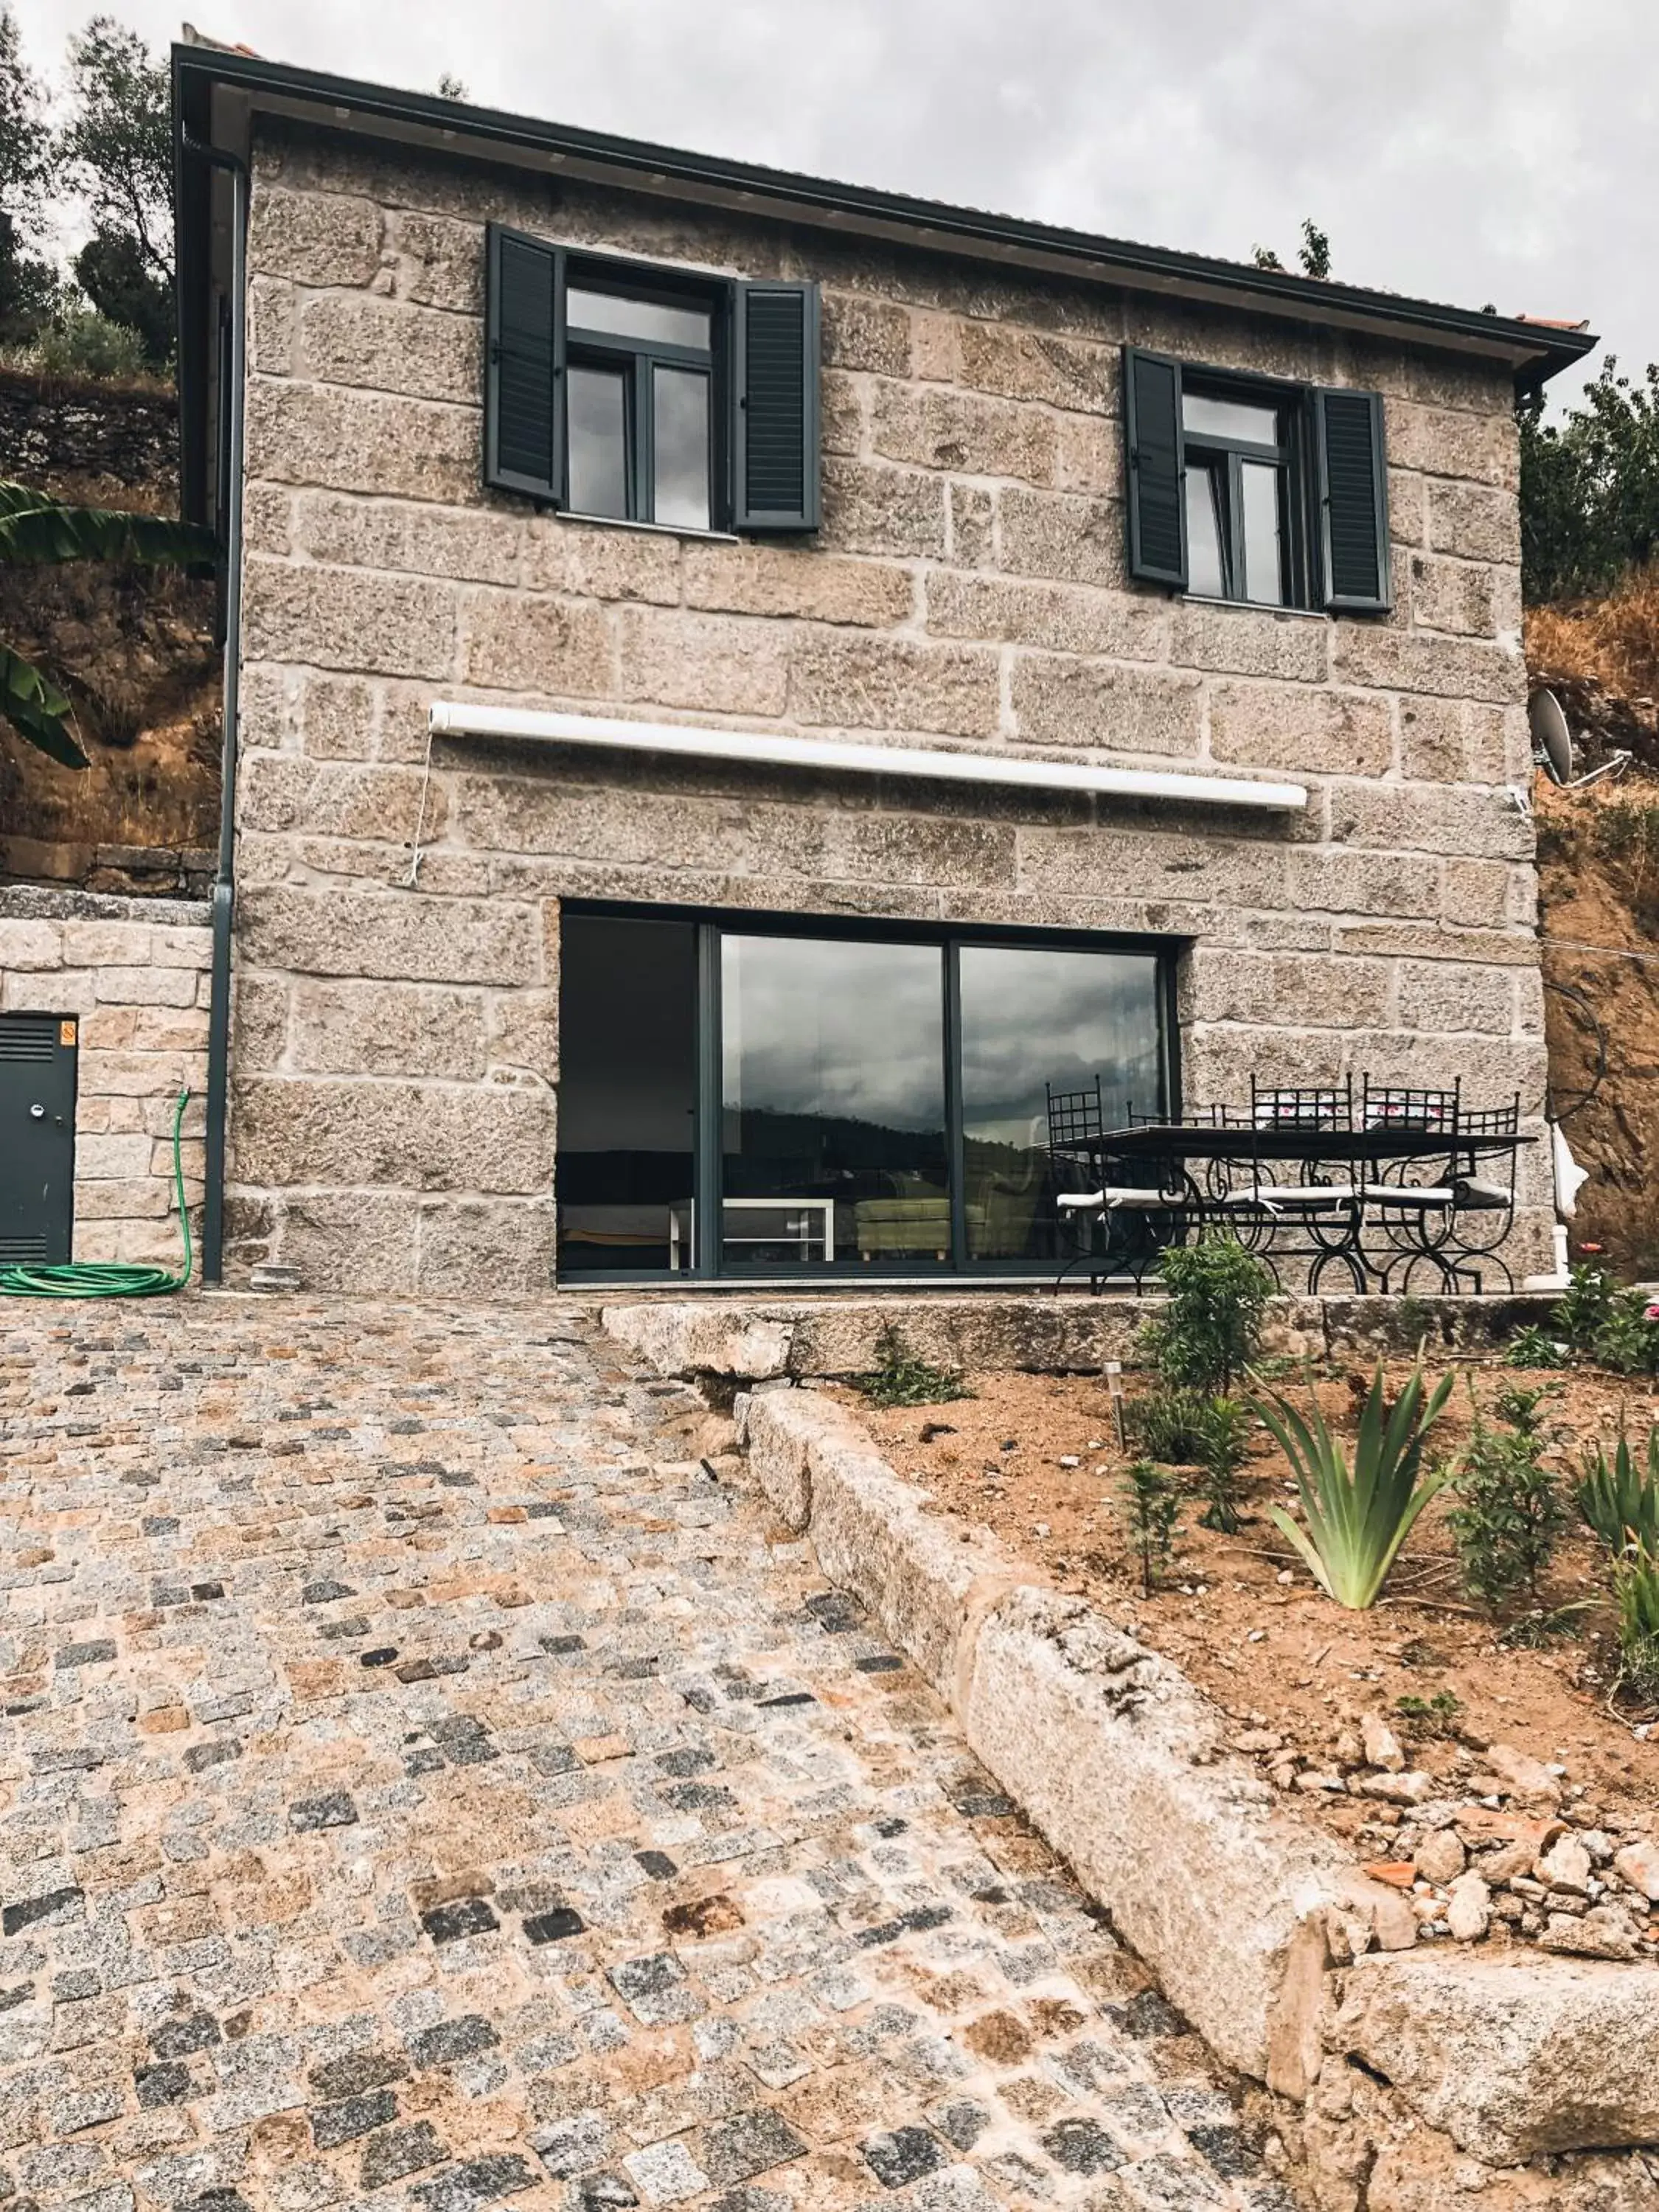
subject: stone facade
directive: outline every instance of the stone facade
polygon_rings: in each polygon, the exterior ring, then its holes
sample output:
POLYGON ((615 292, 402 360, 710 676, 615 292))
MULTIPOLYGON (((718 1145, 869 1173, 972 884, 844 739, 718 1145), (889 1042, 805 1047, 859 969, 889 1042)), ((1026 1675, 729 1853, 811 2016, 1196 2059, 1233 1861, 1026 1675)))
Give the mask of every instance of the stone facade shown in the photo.
POLYGON ((205 902, 108 896, 73 890, 0 886, 0 1012, 49 1012, 78 1022, 73 1259, 179 1264, 180 1240, 173 1196, 172 1133, 178 1093, 189 1087, 182 1157, 193 1236, 199 1231, 210 944, 205 902))
MULTIPOLYGON (((1478 1103, 1539 1104, 1545 1075, 1531 826, 1505 790, 1529 775, 1520 629, 1516 450, 1507 374, 1423 347, 1363 340, 1306 323, 1036 278, 456 161, 450 165, 268 126, 254 149, 237 1008, 232 1127, 234 1255, 297 1261, 310 1284, 384 1291, 542 1283, 552 1266, 559 902, 570 897, 1156 933, 1177 940, 1186 1100, 1235 1096, 1249 1079, 1462 1081, 1478 1103), (812 542, 742 543, 573 522, 480 488, 483 223, 493 217, 553 240, 746 275, 811 275, 823 286, 823 528, 812 542), (1387 617, 1280 614, 1176 599, 1126 578, 1118 349, 1127 339, 1211 365, 1380 390, 1385 398, 1396 605, 1387 617), (566 759, 441 740, 426 774, 428 705, 458 693, 509 703, 896 742, 1047 748, 1133 764, 1292 772, 1312 787, 1302 819, 884 783, 867 789, 758 769, 566 759)), ((1543 1259, 1548 1194, 1541 1156, 1530 1158, 1516 1271, 1543 1259)))

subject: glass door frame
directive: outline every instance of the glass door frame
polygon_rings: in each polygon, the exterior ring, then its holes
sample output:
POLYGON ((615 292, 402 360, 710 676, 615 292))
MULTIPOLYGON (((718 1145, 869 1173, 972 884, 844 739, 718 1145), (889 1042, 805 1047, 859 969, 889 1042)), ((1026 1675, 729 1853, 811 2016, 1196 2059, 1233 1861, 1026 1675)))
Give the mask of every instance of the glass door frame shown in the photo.
POLYGON ((580 1282, 734 1285, 787 1278, 806 1285, 877 1286, 896 1279, 948 1285, 968 1277, 1002 1276, 1013 1280, 1047 1280, 1048 1267, 1020 1261, 974 1260, 968 1252, 965 1129, 963 1098, 961 949, 967 945, 1152 956, 1159 1036, 1159 1076, 1165 1112, 1176 1112, 1181 1097, 1180 1035, 1176 1017, 1176 968, 1190 939, 1025 927, 958 925, 684 907, 641 902, 567 900, 561 904, 561 926, 566 915, 690 923, 696 930, 696 1073, 693 1142, 693 1231, 690 1267, 679 1272, 582 1270, 580 1282), (707 1202, 706 1193, 723 1194, 722 940, 727 934, 934 945, 942 952, 944 1090, 951 1246, 947 1263, 909 1274, 838 1262, 793 1275, 783 1268, 753 1273, 721 1268, 725 1206, 707 1202))

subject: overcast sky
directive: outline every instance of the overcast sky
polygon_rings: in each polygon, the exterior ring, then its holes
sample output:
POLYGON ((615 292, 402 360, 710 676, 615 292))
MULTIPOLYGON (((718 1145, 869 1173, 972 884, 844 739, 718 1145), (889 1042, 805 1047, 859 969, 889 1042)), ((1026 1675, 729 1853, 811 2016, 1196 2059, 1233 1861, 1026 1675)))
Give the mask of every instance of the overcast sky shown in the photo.
MULTIPOLYGON (((1311 214, 1331 235, 1336 276, 1440 301, 1588 319, 1627 366, 1659 357, 1659 262, 1652 248, 1659 76, 1659 6, 1649 0, 198 0, 202 31, 290 63, 431 89, 448 70, 483 104, 1195 251, 1244 258, 1261 241, 1291 261, 1301 217, 1311 214)), ((99 0, 12 0, 33 64, 57 68, 66 37, 99 0)), ((180 21, 163 0, 112 0, 112 12, 161 48, 180 21)))

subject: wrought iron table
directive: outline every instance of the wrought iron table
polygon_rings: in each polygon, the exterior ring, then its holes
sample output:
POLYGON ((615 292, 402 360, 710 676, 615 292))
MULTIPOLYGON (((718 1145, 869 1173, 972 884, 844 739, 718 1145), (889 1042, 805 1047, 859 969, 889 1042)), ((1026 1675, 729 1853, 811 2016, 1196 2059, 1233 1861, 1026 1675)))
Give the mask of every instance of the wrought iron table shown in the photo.
MULTIPOLYGON (((1142 1226, 1162 1243, 1176 1243, 1206 1227, 1224 1225, 1274 1271, 1283 1259, 1306 1260, 1312 1291, 1333 1261, 1346 1272, 1357 1291, 1409 1286, 1413 1271, 1422 1267, 1452 1290, 1485 1261, 1510 1275, 1497 1251, 1514 1215, 1514 1162, 1532 1135, 1477 1126, 1497 1116, 1473 1115, 1466 1127, 1436 1127, 1385 1121, 1369 1127, 1318 1127, 1287 1121, 1254 1125, 1243 1120, 1141 1122, 1090 1136, 1079 1148, 1092 1163, 1104 1191, 1121 1179, 1167 1197, 1169 1204, 1144 1206, 1142 1226), (1479 1176, 1481 1158, 1509 1164, 1509 1187, 1479 1176), (1460 1217, 1485 1216, 1487 1234, 1459 1237, 1460 1217), (1413 1169, 1427 1170, 1427 1180, 1413 1180, 1413 1169)), ((1150 1254, 1134 1271, 1138 1281, 1150 1262, 1150 1254)))

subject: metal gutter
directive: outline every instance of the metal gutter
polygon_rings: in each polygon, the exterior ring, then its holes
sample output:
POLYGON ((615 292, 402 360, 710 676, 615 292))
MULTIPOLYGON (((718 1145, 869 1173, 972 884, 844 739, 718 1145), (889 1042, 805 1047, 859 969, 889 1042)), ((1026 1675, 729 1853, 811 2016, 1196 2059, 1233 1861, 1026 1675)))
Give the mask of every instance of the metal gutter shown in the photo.
POLYGON ((204 1283, 222 1282, 234 878, 235 800, 238 759, 242 550, 242 497, 248 171, 240 156, 194 141, 180 126, 176 155, 180 176, 186 159, 223 167, 230 176, 233 198, 229 320, 228 391, 218 393, 220 409, 228 410, 224 654, 222 698, 222 788, 217 866, 210 906, 211 943, 206 1103, 205 1174, 201 1267, 204 1283))
POLYGON ((608 719, 565 713, 439 701, 429 708, 428 727, 434 736, 518 739, 591 749, 871 775, 883 775, 1284 813, 1304 810, 1309 795, 1304 785, 1176 770, 1146 770, 981 752, 969 752, 608 719))

